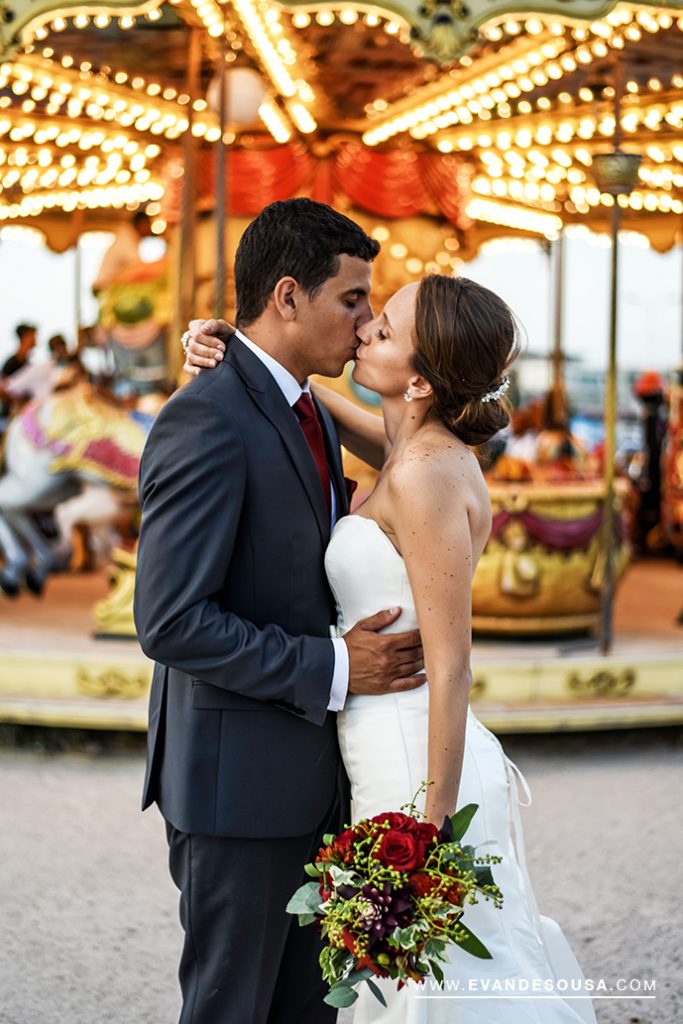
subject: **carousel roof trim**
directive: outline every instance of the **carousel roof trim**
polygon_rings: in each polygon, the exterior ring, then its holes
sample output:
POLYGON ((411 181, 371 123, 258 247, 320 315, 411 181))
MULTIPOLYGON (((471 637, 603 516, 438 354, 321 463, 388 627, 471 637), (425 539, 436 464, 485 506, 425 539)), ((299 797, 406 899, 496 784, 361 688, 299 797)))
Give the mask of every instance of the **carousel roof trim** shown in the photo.
MULTIPOLYGON (((117 209, 151 201, 155 208, 164 189, 163 165, 176 167, 180 141, 189 130, 201 148, 220 140, 220 126, 206 86, 222 56, 237 68, 246 53, 259 67, 267 86, 257 114, 276 146, 296 139, 313 162, 329 159, 362 134, 364 143, 376 151, 452 155, 458 166, 470 166, 471 188, 463 207, 471 219, 542 236, 556 233, 558 223, 606 218, 616 199, 593 184, 593 156, 614 146, 613 88, 606 73, 611 59, 623 61, 626 80, 620 120, 624 147, 644 155, 633 194, 616 200, 625 211, 642 216, 683 213, 682 76, 676 60, 683 17, 676 9, 621 3, 589 22, 538 14, 487 21, 472 52, 441 71, 417 59, 405 25, 386 8, 362 3, 300 4, 290 11, 267 0, 239 0, 228 6, 213 0, 172 0, 171 8, 144 4, 144 21, 123 15, 120 3, 99 24, 95 5, 53 12, 49 44, 41 53, 33 46, 0 66, 0 218, 5 223, 57 209, 117 209), (364 104, 366 117, 340 116, 331 88, 345 89, 344 74, 329 75, 317 55, 335 54, 334 43, 343 40, 351 74, 375 83, 374 102, 364 104), (202 30, 201 91, 190 96, 181 58, 188 32, 202 30), (404 97, 395 86, 384 93, 379 69, 390 64, 411 69, 404 97), (137 52, 123 39, 134 29, 156 60, 126 60, 137 52), (171 55, 169 78, 164 76, 166 47, 171 55)), ((232 124, 223 140, 259 150, 267 137, 254 121, 243 130, 232 124)))

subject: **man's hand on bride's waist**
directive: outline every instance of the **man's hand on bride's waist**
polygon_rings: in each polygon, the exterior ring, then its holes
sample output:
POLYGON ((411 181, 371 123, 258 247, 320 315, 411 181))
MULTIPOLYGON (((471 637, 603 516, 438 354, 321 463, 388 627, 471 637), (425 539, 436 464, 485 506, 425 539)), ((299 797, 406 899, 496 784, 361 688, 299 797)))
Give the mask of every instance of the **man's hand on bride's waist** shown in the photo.
POLYGON ((419 630, 400 633, 383 634, 378 631, 385 628, 400 618, 401 608, 393 608, 378 613, 357 623, 343 638, 347 646, 349 655, 349 692, 353 694, 378 695, 417 688, 425 683, 423 654, 419 630))
POLYGON ((195 376, 204 368, 213 368, 222 360, 225 352, 227 339, 235 332, 234 326, 223 320, 197 320, 191 320, 185 333, 182 342, 186 357, 183 369, 189 374, 195 376))

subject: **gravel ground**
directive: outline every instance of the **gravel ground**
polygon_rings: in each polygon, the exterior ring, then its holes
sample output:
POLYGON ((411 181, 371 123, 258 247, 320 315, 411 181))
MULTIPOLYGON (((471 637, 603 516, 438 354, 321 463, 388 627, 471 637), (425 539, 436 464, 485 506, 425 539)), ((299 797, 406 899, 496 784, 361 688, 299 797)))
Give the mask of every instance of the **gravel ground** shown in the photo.
MULTIPOLYGON (((179 1005, 175 973, 180 941, 175 890, 167 874, 164 834, 157 812, 138 813, 143 760, 140 738, 5 728, 0 733, 0 907, 0 1023, 9 1024, 174 1024, 179 1005)), ((683 922, 680 912, 681 771, 683 730, 656 731, 504 738, 505 748, 527 776, 535 801, 523 814, 529 868, 542 912, 560 921, 588 977, 614 982, 620 978, 655 978, 655 1001, 604 1001, 596 1004, 599 1024, 679 1024, 683 1019, 683 922)), ((343 1014, 339 1024, 349 1024, 350 1015, 343 1014)))

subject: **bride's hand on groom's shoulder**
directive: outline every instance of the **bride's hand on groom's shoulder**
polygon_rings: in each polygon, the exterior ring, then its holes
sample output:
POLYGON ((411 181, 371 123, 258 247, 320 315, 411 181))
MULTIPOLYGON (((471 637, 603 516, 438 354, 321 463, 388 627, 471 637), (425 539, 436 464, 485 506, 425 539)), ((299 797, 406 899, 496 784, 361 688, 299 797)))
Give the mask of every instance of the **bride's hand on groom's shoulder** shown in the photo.
POLYGON ((213 319, 209 320, 197 319, 190 321, 186 334, 185 361, 183 368, 186 373, 195 376, 200 373, 203 368, 214 368, 223 358, 228 337, 234 332, 235 328, 226 321, 213 319))
POLYGON ((344 635, 349 655, 349 692, 354 694, 375 695, 417 688, 425 683, 423 654, 419 630, 389 634, 378 631, 397 621, 402 609, 394 608, 380 612, 359 622, 344 635))

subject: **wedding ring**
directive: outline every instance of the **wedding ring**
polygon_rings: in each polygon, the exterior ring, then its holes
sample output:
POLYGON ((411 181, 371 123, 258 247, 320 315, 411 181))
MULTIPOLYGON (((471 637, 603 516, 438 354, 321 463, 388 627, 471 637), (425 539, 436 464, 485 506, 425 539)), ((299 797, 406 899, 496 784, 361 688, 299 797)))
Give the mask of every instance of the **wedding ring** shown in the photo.
POLYGON ((192 338, 191 332, 187 329, 183 334, 181 338, 181 345, 184 351, 187 355, 188 351, 189 343, 192 338))

